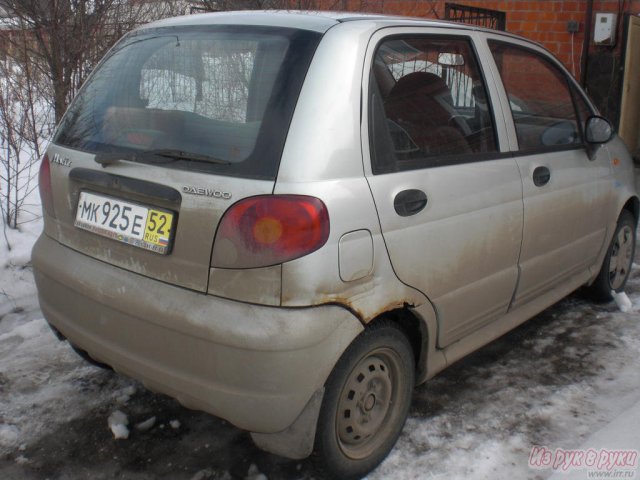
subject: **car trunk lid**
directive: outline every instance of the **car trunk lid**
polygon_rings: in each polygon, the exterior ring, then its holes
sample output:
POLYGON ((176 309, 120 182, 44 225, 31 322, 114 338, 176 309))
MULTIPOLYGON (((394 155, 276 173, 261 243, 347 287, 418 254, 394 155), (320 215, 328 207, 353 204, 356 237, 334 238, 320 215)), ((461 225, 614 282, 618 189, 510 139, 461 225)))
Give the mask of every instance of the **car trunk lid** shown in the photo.
POLYGON ((45 216, 45 232, 73 249, 119 267, 169 283, 200 291, 207 291, 212 248, 219 220, 230 205, 247 197, 272 193, 291 117, 307 69, 320 38, 319 32, 277 27, 238 25, 194 25, 143 29, 131 33, 118 43, 96 69, 65 115, 47 152, 55 213, 45 216))
POLYGON ((122 268, 169 283, 200 291, 206 291, 213 240, 219 220, 230 205, 240 199, 255 195, 271 193, 274 181, 255 180, 218 176, 203 176, 197 173, 166 169, 161 167, 124 162, 103 169, 93 161, 93 155, 73 151, 54 145, 49 148, 48 156, 67 159, 70 165, 66 167, 55 163, 50 164, 54 196, 55 226, 47 232, 61 243, 82 253, 122 268), (151 218, 154 212, 166 214, 169 221, 160 232, 166 232, 166 246, 147 236, 147 245, 141 245, 149 231, 148 224, 162 221, 164 217, 151 218), (117 207, 132 207, 126 215, 115 215, 117 207), (138 215, 137 229, 121 228, 134 221, 138 215), (110 222, 116 228, 109 228, 110 222), (154 250, 149 246, 159 246, 154 250))

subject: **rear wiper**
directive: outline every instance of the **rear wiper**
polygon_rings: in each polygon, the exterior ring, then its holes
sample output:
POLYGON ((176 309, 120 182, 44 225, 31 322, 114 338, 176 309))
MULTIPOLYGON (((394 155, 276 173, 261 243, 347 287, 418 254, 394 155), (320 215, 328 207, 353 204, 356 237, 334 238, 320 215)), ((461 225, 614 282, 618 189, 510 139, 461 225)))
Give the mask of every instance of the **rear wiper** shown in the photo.
POLYGON ((187 152, 175 149, 157 149, 144 152, 145 155, 153 155, 167 158, 174 161, 179 160, 185 160, 189 161, 227 165, 231 164, 231 162, 207 155, 190 152, 187 152))
POLYGON ((94 161, 100 164, 104 167, 114 164, 122 160, 132 161, 134 162, 138 161, 143 157, 155 157, 157 158, 149 163, 168 163, 174 161, 180 160, 227 165, 231 164, 231 162, 211 156, 178 150, 172 149, 158 149, 156 150, 145 151, 134 153, 100 152, 95 155, 94 161), (168 160, 158 160, 157 157, 165 157, 168 160))
POLYGON ((94 161, 100 164, 104 167, 117 163, 121 160, 136 161, 137 159, 137 153, 128 153, 106 152, 100 152, 95 155, 94 161))

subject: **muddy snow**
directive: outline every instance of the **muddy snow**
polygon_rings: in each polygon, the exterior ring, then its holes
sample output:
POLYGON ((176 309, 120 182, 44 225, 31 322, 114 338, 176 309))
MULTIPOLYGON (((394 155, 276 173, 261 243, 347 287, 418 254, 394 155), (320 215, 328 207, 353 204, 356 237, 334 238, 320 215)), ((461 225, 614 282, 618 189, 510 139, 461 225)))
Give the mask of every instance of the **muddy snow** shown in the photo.
MULTIPOLYGON (((576 293, 510 333, 463 360, 416 389, 410 415, 398 444, 384 463, 368 479, 544 479, 554 474, 553 468, 530 468, 529 459, 533 446, 555 449, 640 449, 640 314, 640 266, 636 264, 626 292, 629 298, 606 304, 591 304, 576 293)), ((312 479, 315 473, 310 461, 290 461, 259 451, 251 442, 249 435, 210 415, 185 409, 168 397, 148 391, 137 382, 88 364, 51 333, 39 311, 28 254, 40 226, 35 225, 10 239, 15 249, 0 256, 0 479, 159 479, 312 479)), ((621 478, 640 478, 637 468, 631 474, 621 478)), ((581 471, 572 478, 587 478, 586 471, 581 471)))

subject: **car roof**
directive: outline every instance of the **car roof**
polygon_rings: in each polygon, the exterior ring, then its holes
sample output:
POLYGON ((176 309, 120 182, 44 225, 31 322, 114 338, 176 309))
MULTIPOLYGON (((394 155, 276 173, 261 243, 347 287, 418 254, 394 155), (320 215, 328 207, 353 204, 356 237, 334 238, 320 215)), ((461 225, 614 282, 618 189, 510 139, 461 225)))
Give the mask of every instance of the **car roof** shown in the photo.
POLYGON ((165 19, 146 25, 152 27, 194 25, 237 24, 245 24, 269 26, 278 26, 310 30, 323 32, 339 23, 355 21, 361 21, 380 22, 396 24, 412 24, 419 23, 428 26, 454 27, 459 28, 476 28, 468 25, 420 18, 353 12, 313 11, 289 10, 244 10, 242 11, 216 12, 187 15, 165 19))
POLYGON ((368 22, 373 26, 380 28, 395 26, 419 26, 483 32, 491 33, 526 41, 534 44, 531 40, 506 32, 494 30, 478 26, 433 19, 357 12, 314 11, 292 10, 243 10, 240 11, 217 12, 194 14, 170 18, 143 25, 140 29, 161 27, 217 25, 221 24, 232 25, 247 25, 270 26, 314 31, 320 33, 324 33, 331 28, 341 23, 352 22, 368 22))

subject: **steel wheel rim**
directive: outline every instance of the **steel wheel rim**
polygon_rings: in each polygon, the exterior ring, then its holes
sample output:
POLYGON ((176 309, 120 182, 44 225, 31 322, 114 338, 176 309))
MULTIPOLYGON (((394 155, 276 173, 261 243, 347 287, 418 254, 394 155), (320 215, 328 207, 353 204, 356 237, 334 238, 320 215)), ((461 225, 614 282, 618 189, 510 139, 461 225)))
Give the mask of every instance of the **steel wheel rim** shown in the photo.
POLYGON ((350 373, 339 397, 336 421, 336 432, 338 443, 343 453, 348 457, 356 460, 365 458, 377 449, 387 439, 394 424, 393 418, 398 415, 394 410, 400 390, 401 357, 391 348, 378 348, 361 359, 350 373))
POLYGON ((618 232, 612 246, 611 254, 609 262, 609 282, 612 290, 616 290, 622 287, 628 275, 632 263, 633 245, 633 232, 630 226, 624 225, 618 232))

